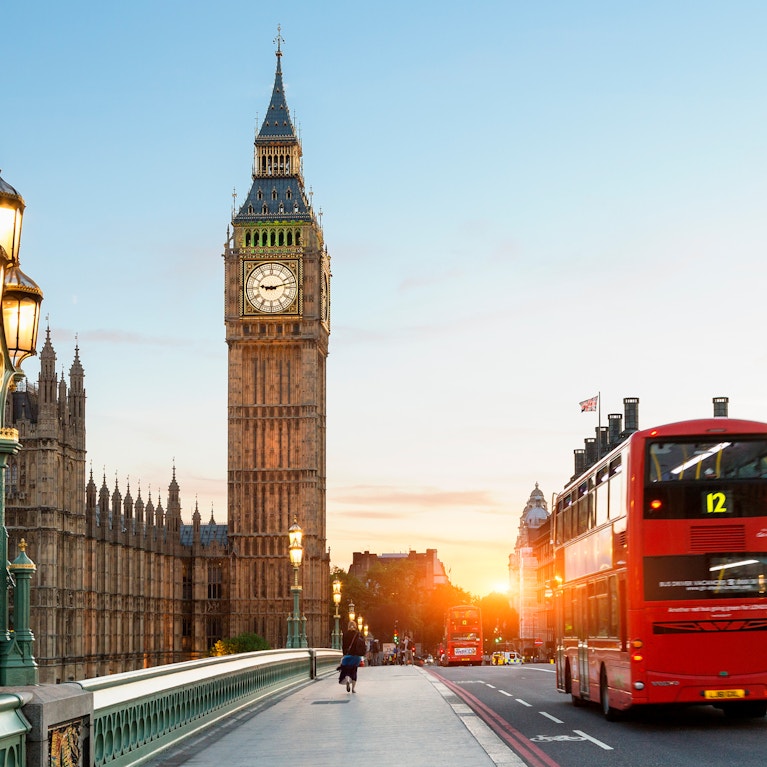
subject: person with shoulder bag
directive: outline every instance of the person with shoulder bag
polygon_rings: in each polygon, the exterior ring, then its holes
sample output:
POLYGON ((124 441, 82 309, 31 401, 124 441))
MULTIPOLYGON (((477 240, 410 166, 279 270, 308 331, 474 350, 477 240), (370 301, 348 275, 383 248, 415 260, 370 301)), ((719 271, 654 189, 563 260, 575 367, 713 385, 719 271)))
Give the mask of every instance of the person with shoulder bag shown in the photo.
POLYGON ((356 693, 357 671, 366 652, 366 642, 359 632, 356 623, 350 621, 347 630, 343 632, 342 647, 344 653, 339 670, 339 684, 346 684, 346 691, 356 693))

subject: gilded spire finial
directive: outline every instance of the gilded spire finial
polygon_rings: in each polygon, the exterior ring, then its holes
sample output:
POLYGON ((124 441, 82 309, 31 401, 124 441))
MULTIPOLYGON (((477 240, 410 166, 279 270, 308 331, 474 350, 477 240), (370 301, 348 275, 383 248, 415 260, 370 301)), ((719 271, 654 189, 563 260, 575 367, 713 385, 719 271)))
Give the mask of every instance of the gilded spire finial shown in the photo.
POLYGON ((282 25, 278 24, 278 33, 277 37, 272 41, 277 44, 277 49, 276 54, 278 58, 282 56, 281 47, 281 43, 285 41, 281 34, 281 26, 282 25))
POLYGON ((23 537, 19 542, 18 546, 21 552, 26 552, 27 547, 27 543, 25 539, 23 537))

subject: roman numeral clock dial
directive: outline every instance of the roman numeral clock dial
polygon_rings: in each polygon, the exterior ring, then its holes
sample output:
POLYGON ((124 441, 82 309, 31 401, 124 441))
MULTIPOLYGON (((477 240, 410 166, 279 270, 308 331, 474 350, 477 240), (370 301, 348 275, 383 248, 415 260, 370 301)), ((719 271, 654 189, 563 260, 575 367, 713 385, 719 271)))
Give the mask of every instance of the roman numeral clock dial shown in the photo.
POLYGON ((294 314, 297 310, 298 286, 297 269, 293 269, 289 264, 280 262, 269 262, 256 265, 246 276, 244 293, 249 305, 258 312, 273 314, 289 312, 294 314))

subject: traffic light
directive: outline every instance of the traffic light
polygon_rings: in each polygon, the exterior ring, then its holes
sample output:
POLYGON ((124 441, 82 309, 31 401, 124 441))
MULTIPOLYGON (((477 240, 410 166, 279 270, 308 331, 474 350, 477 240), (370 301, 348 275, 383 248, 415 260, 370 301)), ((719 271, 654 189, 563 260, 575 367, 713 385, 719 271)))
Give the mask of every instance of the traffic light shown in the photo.
POLYGON ((393 636, 393 641, 395 645, 398 645, 399 641, 398 633, 396 629, 393 636))

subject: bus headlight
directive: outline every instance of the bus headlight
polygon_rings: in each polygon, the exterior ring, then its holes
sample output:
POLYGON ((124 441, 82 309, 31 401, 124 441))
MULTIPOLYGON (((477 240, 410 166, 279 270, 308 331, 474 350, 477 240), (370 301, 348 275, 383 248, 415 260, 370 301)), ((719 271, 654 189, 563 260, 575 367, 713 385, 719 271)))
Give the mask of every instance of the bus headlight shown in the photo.
POLYGON ((639 681, 635 681, 637 682, 634 682, 633 687, 637 690, 643 690, 645 686, 643 682, 639 681))

